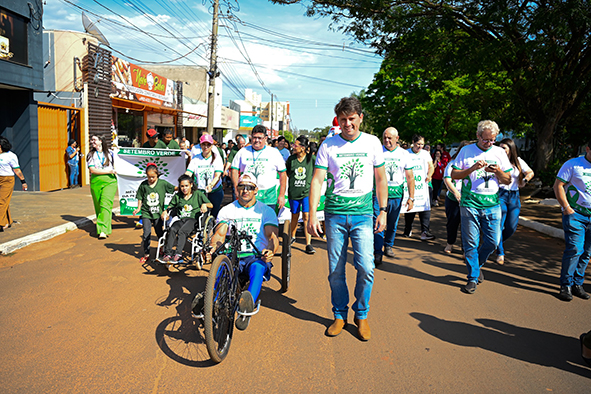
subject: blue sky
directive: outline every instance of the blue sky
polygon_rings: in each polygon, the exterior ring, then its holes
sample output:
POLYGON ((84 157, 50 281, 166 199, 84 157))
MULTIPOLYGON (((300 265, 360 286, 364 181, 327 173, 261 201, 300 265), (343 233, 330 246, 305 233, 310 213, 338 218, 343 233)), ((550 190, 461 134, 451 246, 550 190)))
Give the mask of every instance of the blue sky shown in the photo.
MULTIPOLYGON (((218 54, 223 83, 223 102, 226 106, 231 99, 243 99, 244 88, 250 88, 263 95, 263 101, 269 101, 270 97, 259 81, 281 101, 290 101, 293 122, 298 129, 311 129, 332 124, 334 106, 340 98, 368 86, 379 69, 381 58, 373 54, 371 49, 353 41, 351 37, 329 30, 330 20, 326 18, 318 19, 306 17, 304 7, 299 5, 281 6, 263 0, 233 1, 221 1, 220 10, 224 17, 220 19, 218 54), (248 66, 247 56, 254 67, 248 66), (258 73, 258 79, 252 68, 258 73)), ((83 31, 80 6, 95 21, 114 49, 123 53, 122 57, 134 63, 169 61, 190 53, 173 64, 209 66, 209 36, 212 22, 211 1, 206 0, 206 7, 199 0, 47 0, 44 10, 44 28, 83 31)))

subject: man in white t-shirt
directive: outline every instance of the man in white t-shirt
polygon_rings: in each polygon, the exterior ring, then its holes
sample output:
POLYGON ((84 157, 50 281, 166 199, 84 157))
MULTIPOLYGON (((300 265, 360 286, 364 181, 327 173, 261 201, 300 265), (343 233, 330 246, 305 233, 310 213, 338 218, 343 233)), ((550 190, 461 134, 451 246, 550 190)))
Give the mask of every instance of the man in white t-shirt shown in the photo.
POLYGON ((239 176, 244 173, 250 173, 257 179, 258 189, 257 200, 271 207, 275 212, 279 212, 285 204, 285 196, 287 180, 285 162, 277 149, 267 146, 266 141, 266 129, 263 125, 258 125, 253 128, 251 135, 252 146, 245 147, 236 153, 231 166, 231 177, 235 189, 237 187, 239 176))
MULTIPOLYGON (((256 177, 246 173, 240 177, 237 187, 239 199, 223 207, 219 212, 217 229, 211 240, 211 250, 215 250, 224 243, 231 222, 235 223, 238 231, 245 231, 252 237, 251 240, 262 256, 257 256, 252 246, 244 240, 241 248, 237 253, 239 260, 240 272, 248 274, 249 279, 249 288, 241 293, 239 303, 240 312, 250 313, 254 311, 256 301, 259 296, 263 281, 269 281, 272 265, 272 260, 278 249, 278 222, 277 217, 270 207, 256 200, 257 188, 256 177)), ((247 329, 250 317, 239 316, 236 320, 236 327, 241 330, 247 329)), ((211 254, 207 253, 207 260, 211 260, 211 254)))
POLYGON ((477 135, 477 143, 463 147, 453 163, 452 179, 462 179, 460 207, 461 215, 461 232, 466 264, 468 269, 468 283, 462 289, 465 293, 472 294, 476 291, 476 286, 484 280, 481 268, 500 242, 501 234, 501 221, 502 215, 498 193, 500 183, 509 185, 511 177, 512 166, 505 151, 494 144, 499 131, 498 123, 488 120, 478 122, 477 135), (479 248, 481 233, 482 231, 482 244, 479 248))
POLYGON ((591 139, 587 145, 585 155, 567 161, 558 172, 554 187, 555 194, 564 214, 562 220, 565 238, 565 248, 562 259, 562 266, 560 280, 561 289, 558 297, 565 301, 570 301, 574 295, 583 299, 591 298, 585 291, 583 287, 585 272, 591 256, 591 139))
POLYGON ((336 105, 335 110, 341 129, 341 133, 325 140, 318 151, 309 199, 310 210, 309 215, 308 230, 311 235, 316 236, 323 231, 316 214, 323 182, 327 175, 327 185, 325 205, 325 220, 332 308, 335 320, 325 333, 329 336, 337 336, 347 324, 349 296, 345 273, 347 257, 347 246, 350 238, 354 253, 354 265, 357 271, 356 284, 354 293, 356 299, 352 306, 355 316, 354 321, 358 327, 358 335, 361 340, 370 340, 371 334, 367 319, 374 276, 373 233, 384 230, 386 223, 387 199, 387 188, 382 147, 378 138, 360 131, 359 127, 363 118, 360 101, 353 97, 345 97, 336 105), (379 214, 374 225, 372 200, 374 180, 379 204, 379 214))
MULTIPOLYGON (((375 265, 378 266, 382 261, 382 255, 384 254, 388 257, 394 257, 393 247, 404 194, 404 180, 406 179, 408 185, 409 195, 407 202, 407 210, 413 209, 415 187, 414 182, 413 168, 411 158, 408 152, 398 146, 397 142, 399 139, 398 131, 393 127, 388 127, 383 134, 383 151, 385 163, 385 171, 388 185, 387 224, 385 231, 374 234, 374 245, 375 265)), ((379 205, 376 194, 374 197, 374 219, 380 214, 379 205)))

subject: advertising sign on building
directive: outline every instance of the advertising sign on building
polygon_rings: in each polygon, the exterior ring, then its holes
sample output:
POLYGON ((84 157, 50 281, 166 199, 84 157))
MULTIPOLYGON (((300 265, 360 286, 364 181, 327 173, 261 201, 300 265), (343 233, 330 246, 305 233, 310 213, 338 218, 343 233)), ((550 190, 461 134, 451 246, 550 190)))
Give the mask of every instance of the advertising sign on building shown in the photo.
POLYGON ((257 125, 262 124, 262 120, 260 117, 256 116, 247 116, 241 115, 240 118, 240 129, 242 130, 246 129, 247 130, 253 129, 252 128, 257 125))
POLYGON ((177 108, 175 89, 175 82, 143 68, 113 56, 112 61, 112 90, 111 97, 125 99, 167 108, 177 108))

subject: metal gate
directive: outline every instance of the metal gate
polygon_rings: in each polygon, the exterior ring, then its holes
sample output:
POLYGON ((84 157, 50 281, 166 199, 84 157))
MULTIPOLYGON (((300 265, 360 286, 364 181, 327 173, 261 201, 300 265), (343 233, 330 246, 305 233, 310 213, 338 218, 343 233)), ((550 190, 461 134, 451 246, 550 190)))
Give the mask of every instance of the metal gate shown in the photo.
POLYGON ((49 191, 61 189, 68 187, 68 169, 66 151, 69 139, 72 138, 76 140, 83 151, 83 147, 84 141, 80 140, 81 122, 81 109, 45 103, 38 103, 39 162, 39 175, 40 191, 49 191))

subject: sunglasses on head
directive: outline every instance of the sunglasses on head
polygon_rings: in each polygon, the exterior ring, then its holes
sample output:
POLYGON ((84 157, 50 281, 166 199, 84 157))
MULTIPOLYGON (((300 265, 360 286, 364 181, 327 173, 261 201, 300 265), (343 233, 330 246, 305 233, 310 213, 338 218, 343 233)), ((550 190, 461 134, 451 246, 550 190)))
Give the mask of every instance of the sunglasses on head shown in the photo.
POLYGON ((238 185, 238 190, 254 191, 256 188, 255 186, 251 185, 238 185))

